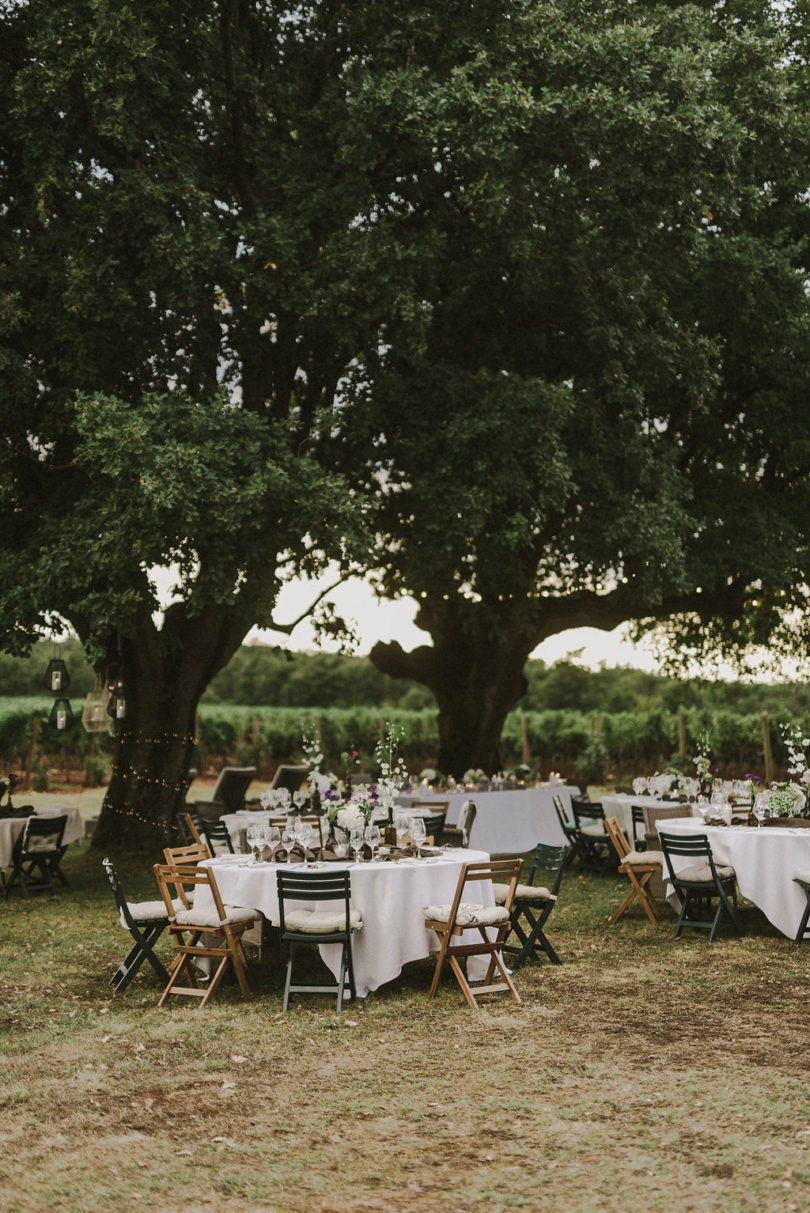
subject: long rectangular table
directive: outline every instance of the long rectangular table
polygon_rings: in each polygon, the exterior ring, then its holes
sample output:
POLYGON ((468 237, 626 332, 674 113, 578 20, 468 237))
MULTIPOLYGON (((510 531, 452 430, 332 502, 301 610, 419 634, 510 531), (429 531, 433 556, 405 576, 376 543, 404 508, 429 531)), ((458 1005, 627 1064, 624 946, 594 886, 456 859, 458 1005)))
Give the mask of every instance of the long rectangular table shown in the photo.
POLYGON ((433 800, 449 802, 447 824, 456 824, 462 805, 468 800, 472 800, 478 808, 469 843, 491 855, 525 854, 540 842, 552 845, 563 845, 566 841, 558 821, 552 797, 558 793, 570 815, 571 795, 579 795, 579 789, 571 785, 553 785, 495 792, 413 793, 399 798, 404 808, 413 800, 433 800))
MULTIPOLYGON (((435 934, 424 927, 424 906, 452 902, 463 864, 488 860, 487 854, 459 848, 434 859, 393 862, 328 864, 328 870, 351 870, 351 905, 362 913, 363 929, 353 935, 352 947, 357 991, 360 998, 397 977, 406 963, 427 957, 438 946, 435 934)), ((245 857, 228 856, 209 860, 224 902, 258 909, 270 923, 278 925, 277 864, 249 862, 245 857)), ((464 898, 478 898, 483 906, 495 905, 492 883, 481 880, 470 887, 464 898)), ((320 955, 335 977, 339 975, 341 949, 339 945, 320 945, 320 955)), ((201 908, 213 908, 208 891, 201 888, 194 903, 201 908)), ((304 908, 329 909, 334 905, 307 902, 304 908)))
MULTIPOLYGON (((696 818, 666 820, 660 824, 660 832, 676 834, 704 833, 709 839, 716 864, 732 866, 736 873, 738 887, 743 896, 755 904, 781 933, 791 938, 795 936, 806 902, 804 891, 792 879, 798 870, 810 871, 810 829, 792 829, 766 826, 754 829, 743 826, 721 827, 706 826, 696 818)), ((672 856, 675 873, 692 862, 689 858, 672 856)))
MULTIPOLYGON (((82 840, 84 833, 84 824, 79 810, 74 806, 63 806, 52 805, 35 808, 33 816, 41 817, 51 817, 68 816, 63 839, 63 845, 82 840)), ((0 870, 4 870, 10 865, 14 843, 23 829, 27 818, 18 818, 0 817, 0 870)))

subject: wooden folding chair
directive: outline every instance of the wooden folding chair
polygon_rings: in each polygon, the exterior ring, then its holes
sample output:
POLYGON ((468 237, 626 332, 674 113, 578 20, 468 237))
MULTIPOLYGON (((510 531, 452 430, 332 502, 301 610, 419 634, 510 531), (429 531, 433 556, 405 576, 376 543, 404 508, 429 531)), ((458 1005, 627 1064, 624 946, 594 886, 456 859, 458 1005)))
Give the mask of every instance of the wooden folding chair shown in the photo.
POLYGON ((164 861, 167 865, 180 866, 195 865, 213 857, 211 850, 207 843, 201 842, 183 846, 163 848, 164 861))
POLYGON ((502 946, 510 925, 510 915, 522 865, 520 858, 464 864, 452 903, 425 907, 425 926, 436 933, 441 943, 429 996, 432 1000, 435 996, 444 963, 448 960, 469 1006, 479 1008, 475 995, 504 992, 517 1002, 521 1001, 502 959, 502 946), (503 904, 487 907, 463 901, 466 885, 485 880, 507 884, 508 888, 503 904), (490 957, 483 985, 477 986, 474 995, 458 958, 478 955, 490 957), (481 938, 471 943, 453 943, 454 939, 463 935, 465 931, 477 931, 481 938), (496 967, 502 980, 493 984, 496 967), (487 928, 494 928, 494 938, 488 937, 487 928))
POLYGON ((663 866, 663 855, 659 852, 646 850, 642 853, 631 849, 624 833, 614 817, 606 817, 604 821, 605 829, 616 852, 619 863, 618 872, 628 876, 631 886, 631 891, 623 903, 608 919, 609 926, 615 924, 628 909, 634 900, 638 898, 647 916, 653 925, 658 925, 663 916, 659 907, 651 891, 647 887, 653 876, 662 872, 663 866))
POLYGON ((207 867, 164 865, 155 865, 154 870, 169 919, 169 932, 175 940, 179 961, 172 969, 170 979, 158 1003, 161 1007, 173 994, 201 999, 200 1007, 206 1006, 221 982, 228 967, 232 967, 244 998, 248 1001, 251 997, 245 974, 245 960, 241 942, 242 935, 253 923, 257 913, 252 909, 223 904, 213 872, 207 867), (219 963, 205 989, 201 988, 194 970, 205 959, 217 959, 219 963), (184 975, 189 984, 184 986, 179 984, 184 975), (188 894, 194 889, 194 905, 188 894), (182 909, 176 908, 178 899, 183 905, 182 909), (222 940, 221 947, 214 943, 222 940))

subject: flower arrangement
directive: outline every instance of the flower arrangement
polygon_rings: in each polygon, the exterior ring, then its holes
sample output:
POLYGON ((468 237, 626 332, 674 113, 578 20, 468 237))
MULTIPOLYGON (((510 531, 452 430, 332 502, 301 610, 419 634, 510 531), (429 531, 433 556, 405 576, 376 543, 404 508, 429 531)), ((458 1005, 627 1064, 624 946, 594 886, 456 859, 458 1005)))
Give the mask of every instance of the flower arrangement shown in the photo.
POLYGON ((482 769, 478 768, 469 768, 464 774, 461 781, 465 784, 481 785, 488 782, 488 777, 482 769))
POLYGON ((706 730, 698 736, 696 743, 696 752, 693 763, 701 792, 707 793, 711 787, 713 776, 711 768, 710 747, 710 732, 706 730))
POLYGON ((810 782, 810 775, 804 750, 810 743, 810 738, 803 738, 796 725, 781 726, 780 730, 788 753, 788 762, 787 766, 788 780, 773 784, 769 796, 769 806, 772 815, 782 817, 798 815, 805 806, 807 787, 810 782))
POLYGON ((378 742, 375 752, 380 768, 380 778, 376 783, 358 786, 352 790, 350 780, 350 764, 359 757, 357 751, 350 751, 343 755, 347 776, 345 784, 323 790, 323 801, 326 819, 332 829, 336 827, 347 832, 363 828, 370 823, 377 811, 387 811, 393 807, 397 793, 407 780, 407 771, 399 752, 399 745, 404 735, 404 728, 386 722, 383 738, 378 742))

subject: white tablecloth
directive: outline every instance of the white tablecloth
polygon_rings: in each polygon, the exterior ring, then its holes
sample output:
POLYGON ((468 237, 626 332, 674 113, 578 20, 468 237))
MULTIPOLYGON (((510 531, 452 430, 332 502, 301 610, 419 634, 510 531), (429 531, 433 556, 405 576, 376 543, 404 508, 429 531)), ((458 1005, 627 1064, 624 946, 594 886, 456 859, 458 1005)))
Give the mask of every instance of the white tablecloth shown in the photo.
MULTIPOLYGON (((674 803, 647 795, 638 796, 616 795, 614 796, 601 796, 600 800, 606 817, 611 816, 615 817, 618 823, 630 840, 632 833, 632 817, 631 808, 635 805, 643 807, 670 807, 674 803)), ((683 805, 684 816, 691 811, 688 805, 683 805)))
MULTIPOLYGON (((435 861, 350 864, 329 863, 327 871, 351 870, 351 905, 362 913, 364 928, 353 935, 353 957, 357 992, 360 997, 397 977, 406 963, 426 957, 438 947, 436 935, 424 928, 423 906, 452 902, 463 863, 486 861, 490 857, 482 852, 459 849, 447 852, 435 861)), ((210 860, 224 902, 257 909, 271 922, 278 925, 277 864, 251 864, 229 857, 210 860)), ((488 906, 495 905, 491 882, 481 881, 469 886, 464 898, 488 906)), ((339 973, 340 945, 325 945, 320 948, 321 956, 336 978, 339 973)), ((199 889, 195 901, 202 908, 211 903, 207 890, 199 889)), ((300 903, 303 908, 332 909, 335 903, 300 903)))
MULTIPOLYGON (((810 830, 769 827, 754 829, 746 827, 707 827, 695 818, 669 820, 661 824, 660 831, 676 834, 703 833, 709 838, 716 864, 727 864, 734 867, 740 892, 761 909, 771 923, 786 936, 794 938, 806 901, 804 890, 792 881, 797 870, 810 871, 810 830)), ((676 872, 693 862, 689 857, 673 857, 673 866, 676 872)))
MULTIPOLYGON (((63 806, 42 806, 34 810, 33 816, 42 817, 51 817, 68 816, 63 839, 65 845, 82 839, 84 834, 84 825, 78 808, 63 806)), ((14 842, 23 829, 26 818, 0 818, 0 870, 5 870, 10 864, 14 842)))
POLYGON ((417 793, 401 798, 404 805, 411 799, 449 801, 447 824, 456 824, 462 805, 468 800, 473 800, 479 809, 471 833, 470 843, 491 855, 504 854, 524 854, 540 842, 552 845, 562 845, 566 840, 559 825, 552 798, 559 793, 570 815, 571 795, 579 795, 579 789, 573 786, 560 785, 494 792, 417 793))

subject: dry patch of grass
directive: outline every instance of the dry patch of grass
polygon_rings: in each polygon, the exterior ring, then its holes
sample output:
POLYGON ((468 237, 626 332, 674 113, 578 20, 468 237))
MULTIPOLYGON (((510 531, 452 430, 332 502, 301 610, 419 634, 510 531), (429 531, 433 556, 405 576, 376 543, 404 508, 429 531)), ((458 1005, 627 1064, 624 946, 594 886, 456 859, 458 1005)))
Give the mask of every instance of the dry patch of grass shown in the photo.
MULTIPOLYGON (((604 920, 624 894, 619 880, 565 877, 562 900, 548 924, 564 966, 532 965, 517 974, 522 1003, 490 1002, 480 1014, 471 1013, 449 979, 434 1004, 427 1001, 431 962, 410 965, 399 980, 337 1016, 328 999, 302 997, 287 1016, 280 1012, 281 973, 278 954, 249 958, 253 1002, 241 1003, 236 986, 223 989, 205 1013, 189 1006, 157 1009, 158 984, 147 969, 124 996, 112 996, 106 983, 126 948, 96 854, 84 853, 68 859, 73 888, 58 901, 0 902, 0 1185, 9 1213, 110 1209, 304 1213, 427 1210, 490 1213, 508 1209, 624 1213, 636 1204, 693 1211, 804 1210, 810 1202, 810 1128, 803 1043, 810 1031, 806 953, 775 933, 753 907, 743 911, 748 934, 741 942, 726 933, 711 948, 702 935, 672 943, 670 923, 655 932, 639 913, 608 929, 604 920)), ((153 896, 149 874, 123 867, 131 896, 153 896)))

